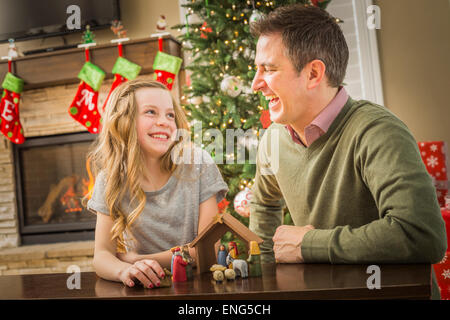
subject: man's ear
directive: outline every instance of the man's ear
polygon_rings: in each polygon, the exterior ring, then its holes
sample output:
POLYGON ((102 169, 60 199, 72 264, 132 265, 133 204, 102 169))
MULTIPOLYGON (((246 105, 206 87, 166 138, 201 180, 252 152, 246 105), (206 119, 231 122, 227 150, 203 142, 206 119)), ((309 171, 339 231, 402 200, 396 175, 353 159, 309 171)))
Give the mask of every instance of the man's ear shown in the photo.
POLYGON ((307 75, 306 82, 307 80, 307 89, 313 89, 317 87, 325 76, 326 67, 323 61, 317 59, 308 63, 306 67, 307 75))

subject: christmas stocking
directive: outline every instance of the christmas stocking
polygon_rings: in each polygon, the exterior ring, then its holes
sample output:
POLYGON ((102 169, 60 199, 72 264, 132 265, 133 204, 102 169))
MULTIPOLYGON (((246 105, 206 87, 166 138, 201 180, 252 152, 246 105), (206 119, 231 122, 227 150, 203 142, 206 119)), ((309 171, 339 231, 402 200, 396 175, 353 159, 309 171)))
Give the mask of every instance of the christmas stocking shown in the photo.
POLYGON ((138 65, 124 58, 119 56, 115 63, 114 68, 113 66, 112 72, 114 75, 114 80, 110 90, 106 99, 103 105, 102 110, 104 111, 110 96, 114 89, 122 83, 132 79, 136 78, 142 68, 138 65))
POLYGON ((176 74, 177 75, 182 63, 182 59, 181 58, 164 53, 162 51, 158 51, 154 61, 153 68, 155 73, 154 76, 156 80, 162 83, 171 91, 173 84, 176 74))
POLYGON ((20 124, 19 109, 20 93, 22 92, 24 83, 23 80, 13 75, 12 73, 8 72, 2 84, 4 89, 2 97, 0 101, 0 130, 8 139, 14 143, 19 144, 23 143, 25 140, 21 123, 20 124))
POLYGON ((98 97, 98 91, 105 76, 105 73, 98 67, 90 62, 86 62, 78 75, 81 80, 81 82, 78 88, 75 98, 69 108, 69 114, 77 121, 87 128, 88 131, 92 133, 98 133, 100 128, 101 115, 98 111, 97 105, 98 97))

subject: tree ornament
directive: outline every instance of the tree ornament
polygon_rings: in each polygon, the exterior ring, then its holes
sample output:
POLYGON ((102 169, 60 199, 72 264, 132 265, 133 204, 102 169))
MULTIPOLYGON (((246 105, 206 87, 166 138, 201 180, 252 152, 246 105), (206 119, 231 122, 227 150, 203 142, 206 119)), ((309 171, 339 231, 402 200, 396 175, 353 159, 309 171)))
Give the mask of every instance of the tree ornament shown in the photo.
POLYGON ((198 96, 195 96, 189 99, 189 103, 196 105, 198 105, 202 103, 203 102, 202 97, 198 96))
POLYGON ((22 92, 24 81, 21 79, 15 76, 10 72, 8 71, 2 84, 3 89, 3 94, 0 101, 0 131, 12 142, 16 144, 22 144, 25 140, 21 123, 20 122, 19 108, 20 94, 22 92))
POLYGON ((209 96, 205 95, 204 96, 203 94, 202 99, 204 103, 209 103, 211 102, 211 98, 209 96))
POLYGON ((218 205, 219 213, 224 213, 226 210, 229 204, 229 201, 225 198, 219 202, 218 205))
POLYGON ((246 188, 238 193, 234 199, 234 205, 235 211, 239 214, 244 217, 249 217, 250 215, 250 202, 252 198, 253 195, 251 190, 249 189, 251 188, 246 187, 246 188))
POLYGON ((221 86, 221 90, 231 97, 235 98, 236 97, 240 94, 242 90, 242 86, 241 82, 237 77, 233 76, 225 76, 221 83, 220 88, 221 86))
POLYGON ((256 22, 257 21, 263 18, 264 16, 264 14, 259 11, 255 9, 255 10, 252 11, 252 14, 249 19, 250 23, 256 22))
POLYGON ((101 117, 97 107, 98 95, 98 91, 105 76, 105 72, 95 65, 88 61, 86 61, 78 76, 81 81, 75 96, 69 108, 69 115, 88 129, 88 131, 95 134, 99 133, 101 117))
POLYGON ((207 34, 205 33, 210 33, 212 32, 212 28, 208 27, 206 20, 201 27, 200 29, 201 33, 200 32, 200 37, 204 39, 207 39, 207 34))
POLYGON ((262 110, 260 120, 261 123, 263 128, 264 129, 268 128, 271 124, 272 122, 270 117, 270 113, 269 110, 262 110))
POLYGON ((326 8, 331 1, 332 0, 311 0, 311 2, 313 5, 322 9, 326 9, 326 8))

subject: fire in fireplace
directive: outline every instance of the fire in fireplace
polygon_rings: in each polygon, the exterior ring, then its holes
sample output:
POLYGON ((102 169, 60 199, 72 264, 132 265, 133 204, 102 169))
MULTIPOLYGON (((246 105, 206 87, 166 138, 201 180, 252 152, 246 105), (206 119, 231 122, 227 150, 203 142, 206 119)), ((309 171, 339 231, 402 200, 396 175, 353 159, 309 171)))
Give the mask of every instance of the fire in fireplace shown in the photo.
POLYGON ((96 136, 89 133, 76 133, 72 134, 43 137, 29 138, 21 145, 16 145, 14 151, 15 159, 16 185, 21 239, 23 244, 46 243, 72 241, 94 239, 94 233, 96 217, 82 205, 82 198, 88 194, 94 183, 86 158, 89 147, 96 136))

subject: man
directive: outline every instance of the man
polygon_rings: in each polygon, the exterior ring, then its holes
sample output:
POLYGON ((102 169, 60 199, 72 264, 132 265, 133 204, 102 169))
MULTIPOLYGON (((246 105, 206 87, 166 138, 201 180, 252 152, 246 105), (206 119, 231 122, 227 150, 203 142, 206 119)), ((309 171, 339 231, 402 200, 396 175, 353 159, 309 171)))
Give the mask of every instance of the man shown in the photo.
POLYGON ((405 125, 387 109, 367 101, 356 101, 350 98, 342 86, 348 61, 348 48, 341 30, 333 18, 325 11, 313 6, 292 5, 276 9, 266 17, 252 24, 251 31, 258 40, 255 62, 258 69, 252 84, 253 90, 260 91, 269 101, 269 111, 273 123, 265 133, 258 148, 257 167, 251 207, 250 228, 264 240, 261 249, 263 262, 301 263, 437 263, 446 251, 446 234, 432 182, 421 159, 415 140, 405 125), (295 226, 281 226, 284 203, 288 208, 295 226))

